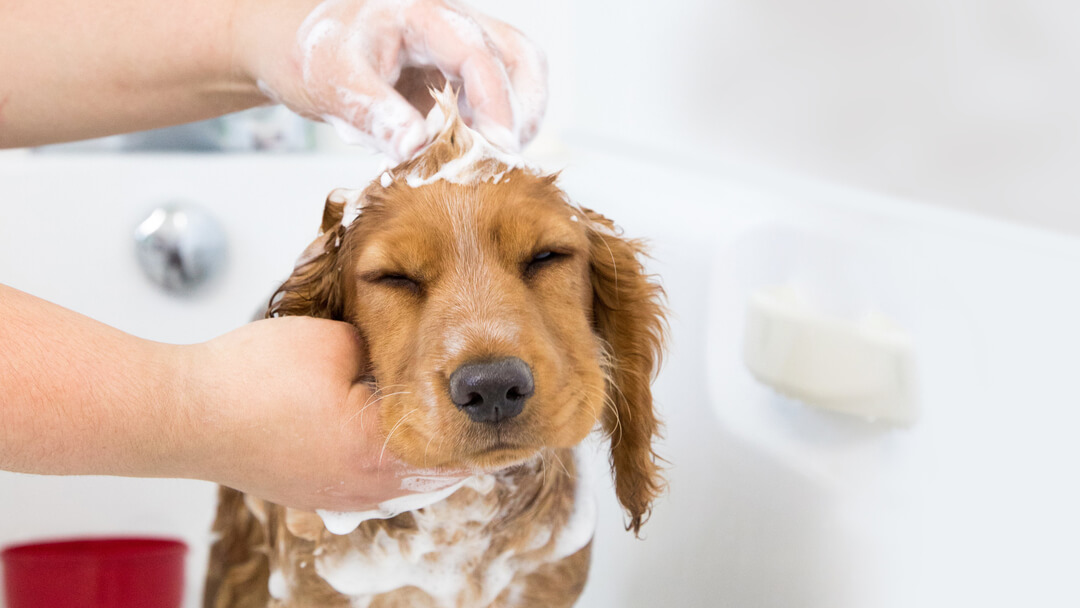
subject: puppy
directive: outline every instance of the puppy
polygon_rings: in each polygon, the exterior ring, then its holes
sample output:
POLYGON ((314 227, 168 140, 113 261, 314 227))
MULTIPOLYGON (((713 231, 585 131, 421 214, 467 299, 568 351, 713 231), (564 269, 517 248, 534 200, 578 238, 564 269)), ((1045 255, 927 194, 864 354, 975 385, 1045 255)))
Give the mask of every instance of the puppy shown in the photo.
POLYGON ((387 450, 415 467, 465 467, 476 473, 465 482, 413 504, 385 504, 379 513, 319 517, 222 488, 205 596, 205 607, 552 607, 573 605, 585 585, 596 512, 590 489, 579 482, 573 448, 598 426, 609 437, 616 493, 628 516, 627 529, 638 533, 663 485, 652 443, 660 430, 649 387, 659 361, 664 327, 661 287, 642 270, 640 242, 622 238, 608 219, 570 203, 554 181, 491 146, 461 121, 452 91, 436 94, 443 127, 434 142, 417 157, 387 172, 363 191, 336 190, 327 200, 320 234, 272 299, 267 316, 304 315, 349 321, 366 341, 387 450))

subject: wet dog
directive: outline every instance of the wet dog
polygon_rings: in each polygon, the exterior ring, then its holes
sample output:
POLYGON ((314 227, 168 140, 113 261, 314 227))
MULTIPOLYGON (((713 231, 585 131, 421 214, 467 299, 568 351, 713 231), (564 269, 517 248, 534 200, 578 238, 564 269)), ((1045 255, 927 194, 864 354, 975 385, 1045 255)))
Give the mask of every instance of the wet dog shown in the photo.
POLYGON ((268 316, 305 315, 354 323, 366 342, 387 450, 415 467, 466 467, 476 474, 424 508, 357 518, 344 529, 329 531, 319 515, 281 507, 223 487, 205 598, 207 607, 571 606, 584 587, 596 514, 591 490, 579 483, 573 449, 597 427, 609 438, 616 494, 628 516, 627 530, 638 532, 663 484, 652 443, 659 429, 650 389, 663 341, 662 288, 643 271, 640 242, 623 238, 607 218, 571 203, 554 180, 490 146, 456 116, 456 101, 446 93, 438 100, 445 124, 435 141, 415 158, 386 172, 364 190, 336 190, 327 200, 320 234, 272 300, 268 316))

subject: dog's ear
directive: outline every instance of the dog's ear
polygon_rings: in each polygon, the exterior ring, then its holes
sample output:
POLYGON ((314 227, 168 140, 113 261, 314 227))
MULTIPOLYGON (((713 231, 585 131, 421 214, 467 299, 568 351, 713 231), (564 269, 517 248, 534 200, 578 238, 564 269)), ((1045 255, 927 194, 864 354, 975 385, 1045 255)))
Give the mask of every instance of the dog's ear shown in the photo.
POLYGON ((213 530, 216 539, 211 546, 204 591, 203 606, 207 608, 233 608, 266 606, 270 600, 268 589, 270 570, 267 552, 267 537, 264 523, 245 503, 245 494, 222 485, 219 489, 218 508, 213 530))
POLYGON ((326 202, 319 236, 307 247, 298 260, 292 274, 277 290, 271 298, 266 317, 293 316, 305 316, 343 320, 345 305, 345 287, 342 275, 340 250, 347 228, 342 221, 344 213, 357 213, 359 192, 351 191, 349 199, 343 196, 339 189, 331 193, 326 202))
POLYGON ((641 526, 649 517, 653 501, 665 486, 652 442, 660 435, 661 425, 654 410, 650 384, 659 366, 666 325, 663 288, 646 274, 639 258, 645 252, 641 242, 622 238, 611 221, 590 210, 585 210, 588 219, 594 329, 605 342, 610 360, 607 394, 614 407, 605 411, 604 426, 611 440, 611 466, 618 498, 629 515, 628 529, 638 534, 641 526))

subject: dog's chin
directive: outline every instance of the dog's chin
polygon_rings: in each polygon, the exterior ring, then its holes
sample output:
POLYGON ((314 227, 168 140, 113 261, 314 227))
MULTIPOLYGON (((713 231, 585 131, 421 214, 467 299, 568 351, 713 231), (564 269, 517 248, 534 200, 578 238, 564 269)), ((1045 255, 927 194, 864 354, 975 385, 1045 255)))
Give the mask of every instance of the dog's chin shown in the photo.
POLYGON ((533 443, 514 442, 492 438, 478 446, 475 436, 463 441, 454 449, 439 453, 426 449, 431 443, 428 438, 418 434, 405 442, 395 441, 389 445, 389 450, 408 465, 424 468, 455 469, 463 469, 486 473, 491 473, 523 464, 537 458, 546 446, 533 443))
POLYGON ((525 463, 538 457, 541 449, 533 447, 496 446, 486 450, 463 457, 462 462, 467 468, 487 472, 493 472, 513 467, 525 463))
POLYGON ((541 457, 542 452, 553 449, 571 448, 577 445, 587 437, 591 429, 586 427, 579 429, 573 426, 568 426, 555 436, 526 431, 522 432, 513 432, 520 429, 504 429, 502 433, 471 434, 466 438, 462 438, 455 455, 455 464, 461 467, 490 473, 524 464, 541 457))

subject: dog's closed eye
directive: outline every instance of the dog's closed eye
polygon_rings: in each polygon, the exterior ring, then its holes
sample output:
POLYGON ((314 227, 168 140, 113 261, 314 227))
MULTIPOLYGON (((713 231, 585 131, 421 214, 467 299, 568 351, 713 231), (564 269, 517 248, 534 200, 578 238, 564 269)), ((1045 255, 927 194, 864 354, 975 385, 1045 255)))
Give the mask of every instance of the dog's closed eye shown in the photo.
POLYGON ((364 274, 362 277, 367 282, 376 284, 395 289, 404 290, 414 294, 421 294, 423 282, 419 279, 397 271, 384 271, 380 270, 364 274))
POLYGON ((524 265, 523 275, 527 278, 531 278, 544 268, 571 257, 570 253, 549 249, 544 249, 534 254, 524 265))

